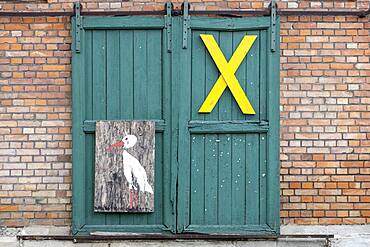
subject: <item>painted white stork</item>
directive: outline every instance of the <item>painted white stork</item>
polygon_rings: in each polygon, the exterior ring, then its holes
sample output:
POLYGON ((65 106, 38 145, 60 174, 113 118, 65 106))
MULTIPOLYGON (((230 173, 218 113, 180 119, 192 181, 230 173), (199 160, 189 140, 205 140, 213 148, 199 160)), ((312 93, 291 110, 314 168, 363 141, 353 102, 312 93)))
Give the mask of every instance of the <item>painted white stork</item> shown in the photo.
POLYGON ((134 208, 133 207, 132 193, 134 190, 134 196, 135 196, 134 200, 137 208, 137 203, 138 191, 145 192, 149 192, 147 193, 153 194, 153 190, 151 186, 147 180, 147 175, 145 170, 138 160, 136 158, 126 151, 126 149, 131 148, 137 143, 137 137, 134 135, 126 135, 122 140, 115 143, 108 147, 109 152, 114 148, 122 146, 124 149, 122 153, 123 161, 124 176, 128 182, 129 186, 130 194, 129 199, 130 205, 130 209, 134 208), (136 179, 137 184, 139 188, 134 185, 132 177, 136 179))

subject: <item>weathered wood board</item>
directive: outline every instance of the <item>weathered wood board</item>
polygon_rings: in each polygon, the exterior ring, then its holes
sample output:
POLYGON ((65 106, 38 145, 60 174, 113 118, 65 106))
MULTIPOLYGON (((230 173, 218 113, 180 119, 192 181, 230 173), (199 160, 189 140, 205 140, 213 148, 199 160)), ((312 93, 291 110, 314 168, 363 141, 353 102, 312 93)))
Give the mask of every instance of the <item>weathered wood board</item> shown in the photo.
POLYGON ((97 212, 153 212, 154 208, 154 175, 155 145, 155 123, 152 121, 97 121, 96 126, 95 163, 95 186, 94 209, 97 212))

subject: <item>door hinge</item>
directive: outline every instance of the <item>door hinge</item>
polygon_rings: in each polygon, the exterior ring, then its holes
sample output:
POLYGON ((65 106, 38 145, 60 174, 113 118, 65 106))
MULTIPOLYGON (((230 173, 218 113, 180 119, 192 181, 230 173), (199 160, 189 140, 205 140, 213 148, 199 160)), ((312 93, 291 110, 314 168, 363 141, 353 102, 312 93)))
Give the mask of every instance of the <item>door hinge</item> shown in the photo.
POLYGON ((275 0, 272 0, 269 7, 270 7, 270 23, 271 41, 271 51, 274 52, 276 51, 276 22, 277 8, 277 4, 275 0))
POLYGON ((188 32, 190 28, 190 20, 189 11, 190 5, 188 1, 187 0, 182 3, 183 21, 183 46, 182 44, 183 49, 186 49, 188 44, 188 32))
POLYGON ((75 52, 78 53, 80 52, 81 44, 81 34, 82 28, 81 11, 81 6, 80 2, 76 2, 74 5, 75 19, 75 52))
POLYGON ((170 2, 166 2, 165 7, 166 11, 165 20, 165 27, 167 35, 167 51, 170 52, 172 51, 172 15, 171 17, 172 13, 173 4, 170 2))

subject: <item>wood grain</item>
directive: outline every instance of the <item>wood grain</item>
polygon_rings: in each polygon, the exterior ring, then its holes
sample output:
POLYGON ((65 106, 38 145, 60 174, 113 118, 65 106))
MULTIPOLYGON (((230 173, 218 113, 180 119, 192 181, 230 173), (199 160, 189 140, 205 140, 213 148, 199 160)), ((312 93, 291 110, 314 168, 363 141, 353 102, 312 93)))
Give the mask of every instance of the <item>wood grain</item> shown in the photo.
POLYGON ((113 148, 111 153, 107 149, 111 145, 123 139, 126 133, 137 137, 137 142, 134 147, 126 149, 127 152, 138 160, 145 170, 150 186, 154 189, 154 178, 155 136, 155 123, 152 121, 96 121, 95 170, 95 188, 94 211, 99 212, 153 212, 154 208, 154 195, 147 192, 139 192, 137 183, 133 175, 133 184, 137 189, 137 208, 134 199, 135 195, 132 192, 133 207, 131 208, 129 199, 130 197, 130 188, 123 171, 125 163, 122 157, 123 148, 119 147, 113 148))

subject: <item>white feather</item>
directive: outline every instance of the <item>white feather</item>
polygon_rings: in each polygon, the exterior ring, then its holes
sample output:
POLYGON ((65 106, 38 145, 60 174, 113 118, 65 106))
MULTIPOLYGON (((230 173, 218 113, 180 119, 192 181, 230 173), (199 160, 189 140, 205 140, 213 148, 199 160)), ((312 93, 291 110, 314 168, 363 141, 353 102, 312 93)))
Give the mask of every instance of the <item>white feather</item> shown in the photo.
POLYGON ((122 155, 123 157, 124 171, 124 175, 130 185, 132 186, 132 176, 134 176, 136 180, 139 187, 139 191, 143 192, 147 192, 153 194, 153 190, 147 180, 147 175, 145 170, 138 160, 133 156, 130 154, 125 150, 124 150, 122 155))

